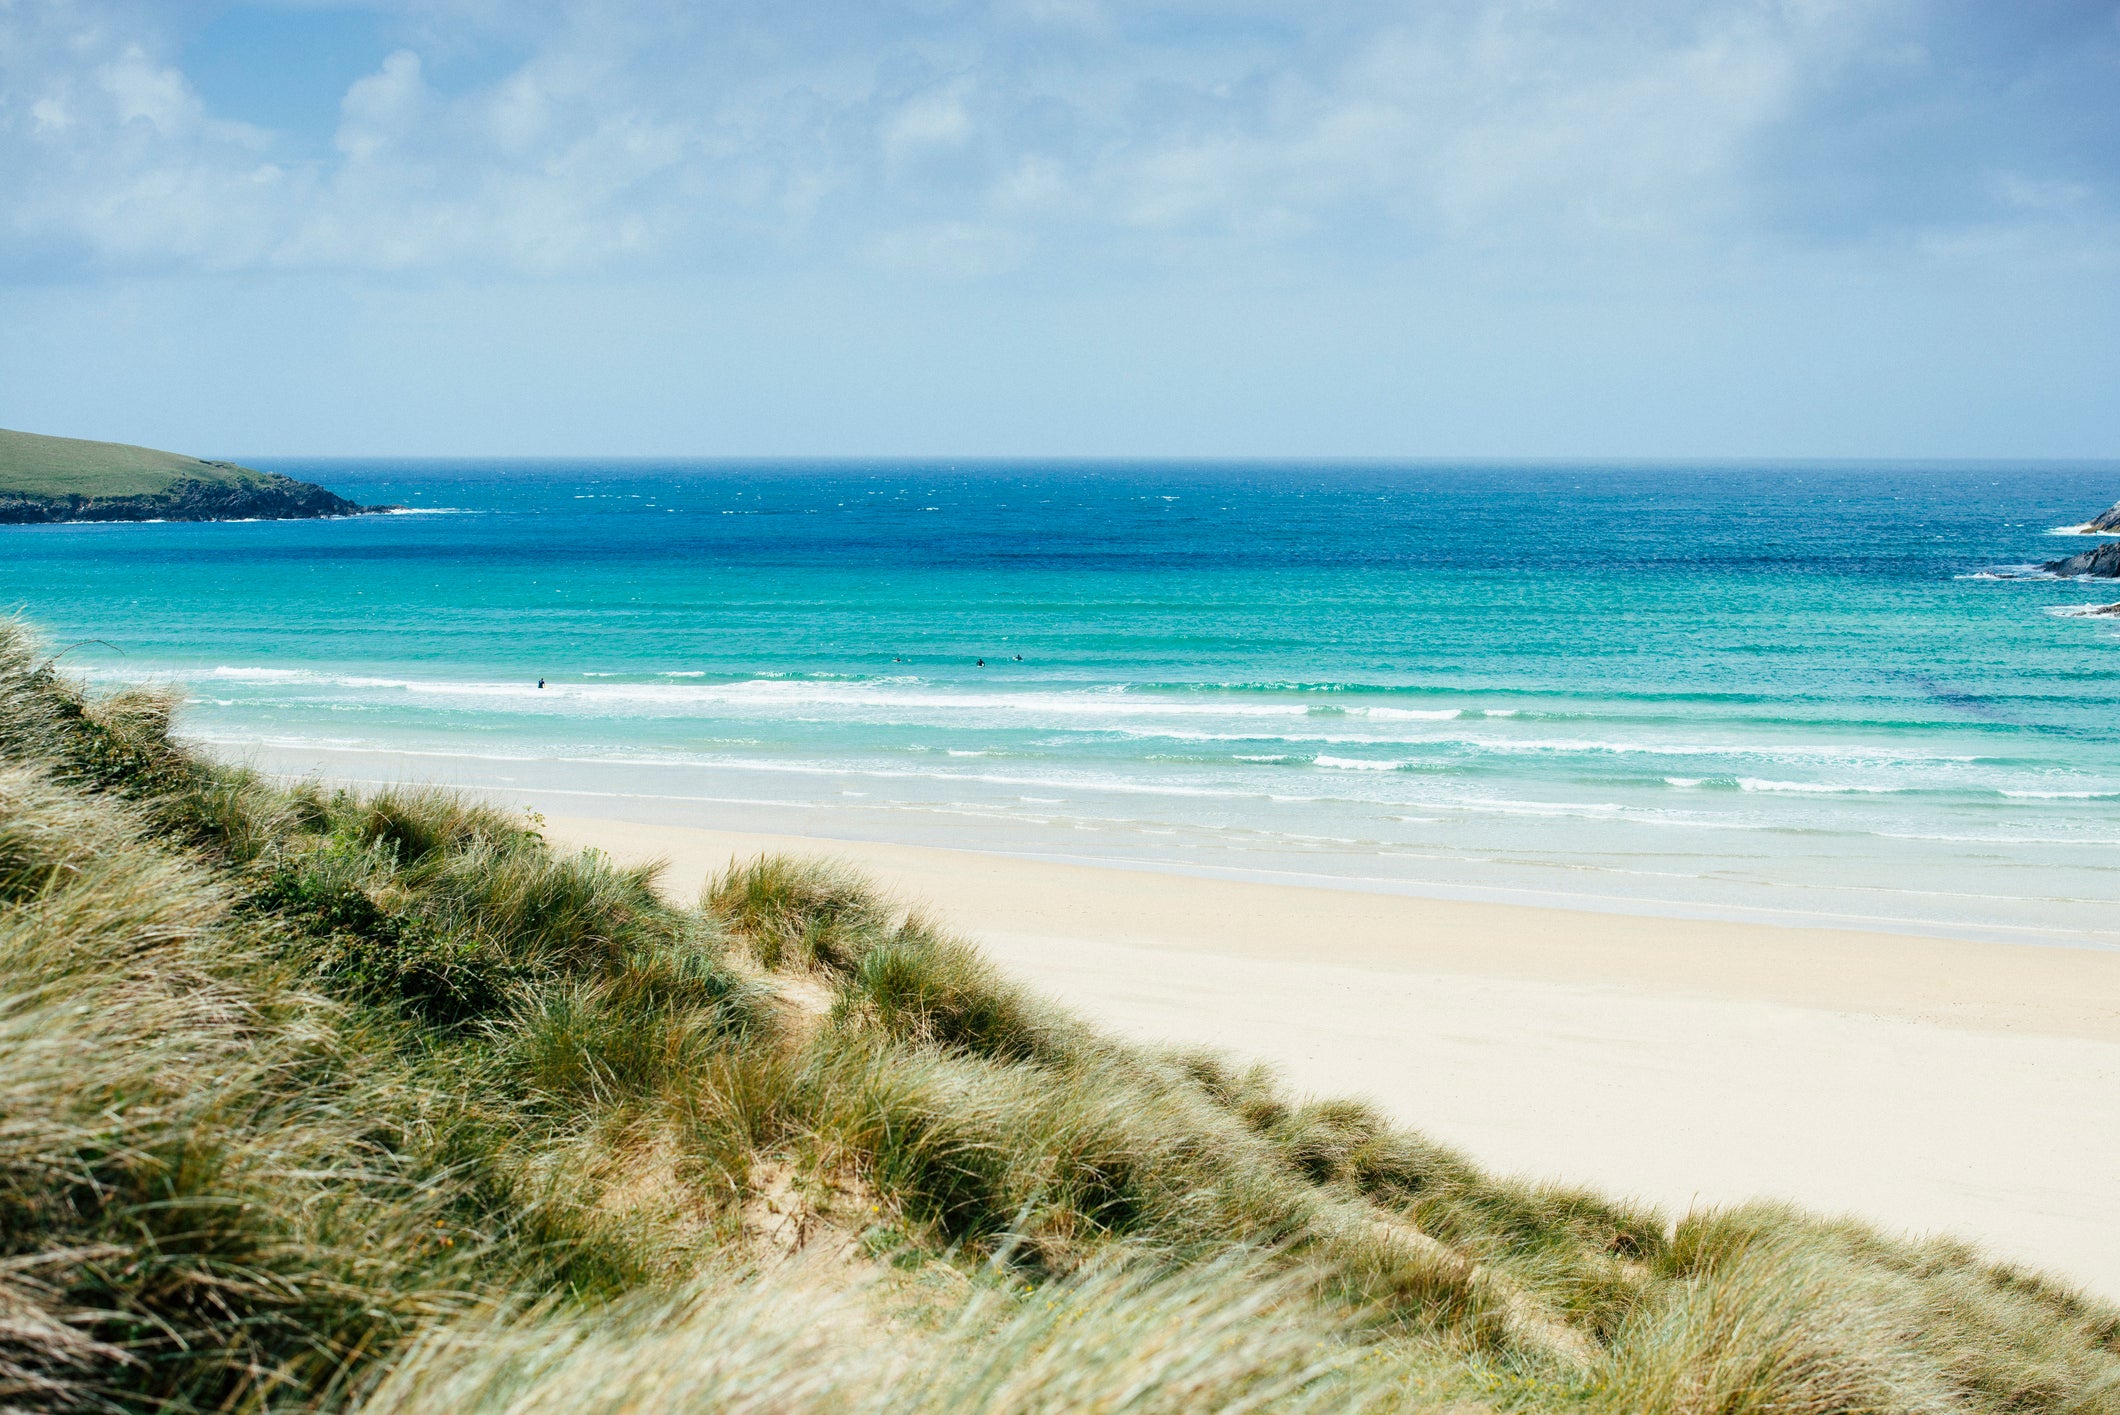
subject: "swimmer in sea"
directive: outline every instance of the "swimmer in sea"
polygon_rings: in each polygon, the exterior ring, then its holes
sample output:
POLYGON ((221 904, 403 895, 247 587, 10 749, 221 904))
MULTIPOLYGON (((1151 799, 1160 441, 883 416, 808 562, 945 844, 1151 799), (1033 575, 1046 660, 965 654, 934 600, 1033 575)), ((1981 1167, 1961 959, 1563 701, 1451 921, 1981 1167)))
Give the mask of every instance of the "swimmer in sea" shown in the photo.
POLYGON ((987 664, 983 658, 979 658, 976 662, 976 666, 984 667, 987 664))
POLYGON ((537 686, 540 690, 544 689, 546 685, 546 680, 541 677, 538 681, 537 686))

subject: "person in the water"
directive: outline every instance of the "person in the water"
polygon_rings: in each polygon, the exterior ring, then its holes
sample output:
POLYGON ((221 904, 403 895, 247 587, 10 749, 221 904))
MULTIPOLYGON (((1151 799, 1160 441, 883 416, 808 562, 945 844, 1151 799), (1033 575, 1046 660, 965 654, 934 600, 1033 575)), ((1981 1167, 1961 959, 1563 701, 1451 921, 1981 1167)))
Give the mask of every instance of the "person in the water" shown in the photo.
POLYGON ((537 683, 537 687, 541 690, 545 688, 546 684, 546 680, 541 677, 537 683))

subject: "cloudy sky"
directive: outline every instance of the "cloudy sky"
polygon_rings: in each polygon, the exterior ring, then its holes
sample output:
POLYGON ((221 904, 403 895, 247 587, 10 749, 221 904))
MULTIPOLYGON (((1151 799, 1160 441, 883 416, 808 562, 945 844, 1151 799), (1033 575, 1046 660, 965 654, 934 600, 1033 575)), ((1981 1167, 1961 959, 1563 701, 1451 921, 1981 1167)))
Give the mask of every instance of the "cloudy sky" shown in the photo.
POLYGON ((0 0, 0 424, 218 453, 1055 454, 1409 456, 2120 456, 2120 0, 394 0, 370 4, 0 0))

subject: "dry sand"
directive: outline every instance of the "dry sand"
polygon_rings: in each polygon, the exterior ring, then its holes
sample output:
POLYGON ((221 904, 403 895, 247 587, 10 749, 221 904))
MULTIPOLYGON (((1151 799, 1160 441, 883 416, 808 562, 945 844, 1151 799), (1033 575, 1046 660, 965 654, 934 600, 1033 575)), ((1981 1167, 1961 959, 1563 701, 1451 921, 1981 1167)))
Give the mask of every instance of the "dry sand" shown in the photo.
POLYGON ((2120 953, 1470 903, 1060 864, 965 851, 553 817, 546 832, 557 843, 597 846, 624 860, 666 859, 668 886, 687 898, 733 857, 769 852, 842 857, 979 942, 1012 973, 1110 1027, 1142 1039, 1206 1043, 1273 1063, 1300 1092, 1359 1095, 1501 1170, 1573 1181, 1649 1200, 1672 1212, 1766 1196, 1859 1216, 1892 1230, 1950 1232, 2120 1299, 2120 953))

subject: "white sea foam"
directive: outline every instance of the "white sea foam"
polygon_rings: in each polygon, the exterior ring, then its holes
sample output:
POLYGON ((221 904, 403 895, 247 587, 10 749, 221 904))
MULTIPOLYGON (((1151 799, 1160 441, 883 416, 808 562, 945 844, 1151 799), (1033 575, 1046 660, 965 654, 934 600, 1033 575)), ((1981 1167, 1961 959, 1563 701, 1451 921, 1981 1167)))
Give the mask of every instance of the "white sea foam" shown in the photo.
POLYGON ((1749 792, 1801 794, 1892 794, 1908 788, 1847 783, 1825 783, 1770 780, 1750 777, 1741 777, 1736 781, 1740 789, 1749 792))
MULTIPOLYGON (((1215 799, 1268 800, 1257 791, 1091 776, 1065 771, 1042 777, 879 767, 868 763, 840 761, 761 761, 703 755, 615 752, 594 754, 478 751, 404 746, 370 740, 222 734, 195 731, 186 735, 193 741, 229 747, 270 747, 291 751, 320 750, 417 759, 518 763, 540 762, 563 766, 693 768, 771 775, 826 776, 1076 790, 1132 795, 1215 799)), ((1309 804, 1333 798, 1313 796, 1278 796, 1271 799, 1309 804)))
POLYGON ((1299 703, 1192 702, 1132 696, 1117 688, 1007 693, 881 688, 871 684, 761 676, 721 684, 572 682, 552 679, 542 691, 531 681, 376 678, 287 670, 231 668, 215 669, 215 676, 278 682, 394 689, 413 694, 486 700, 515 699, 546 703, 568 701, 610 706, 633 704, 674 707, 724 705, 896 710, 915 709, 971 710, 1070 717, 1199 717, 1280 718, 1308 716, 1311 705, 1299 703))
POLYGON ((1940 843, 1991 845, 2037 845, 2072 848, 2079 847, 2106 848, 2120 846, 2120 838, 2083 837, 2074 835, 2060 836, 2014 836, 1903 832, 1876 832, 1877 838, 1940 843))
POLYGON ((1479 813, 1524 817, 1570 817, 1609 819, 1626 815, 1639 815, 1619 803, 1599 802, 1568 803, 1489 798, 1466 798, 1432 803, 1443 807, 1479 813))
MULTIPOLYGON (((1106 688, 1002 693, 946 690, 914 681, 881 683, 757 677, 729 682, 552 682, 542 691, 531 681, 441 680, 338 674, 260 666, 222 665, 209 675, 216 681, 291 691, 317 689, 328 705, 332 693, 345 690, 445 704, 451 701, 488 710, 531 710, 538 715, 830 721, 841 719, 953 728, 1021 727, 1112 732, 1144 740, 1400 748, 1401 756, 1342 769, 1385 770, 1418 764, 1403 758, 1406 747, 1433 754, 1426 764, 1444 768, 1451 754, 1717 758, 1733 763, 1834 763, 1843 765, 1962 764, 1980 761, 1974 754, 1861 742, 1690 741, 1562 736, 1514 736, 1505 731, 1391 730, 1384 719, 1375 731, 1305 731, 1296 724, 1310 717, 1310 704, 1177 701, 1106 688), (1214 731, 1217 717, 1230 727, 1214 731)), ((1456 721, 1464 711, 1377 708, 1360 715, 1393 714, 1408 724, 1456 721)), ((1319 759, 1320 766, 1362 760, 1335 753, 1319 759)), ((1244 759, 1287 755, 1256 751, 1244 759)))
MULTIPOLYGON (((1133 693, 1120 686, 1068 690, 964 691, 936 688, 906 676, 860 682, 765 675, 716 684, 583 682, 549 679, 542 691, 529 681, 386 678, 263 668, 221 667, 213 676, 251 681, 379 688, 426 696, 454 696, 479 700, 514 699, 543 703, 575 702, 605 705, 796 707, 881 711, 931 709, 955 712, 981 711, 1063 718, 1303 718, 1325 713, 1385 721, 1447 721, 1463 716, 1462 708, 1419 709, 1378 706, 1156 697, 1133 693)), ((706 677, 704 670, 657 672, 662 680, 706 677)), ((585 672, 582 677, 604 679, 615 675, 585 672)))
POLYGON ((1705 778, 1668 776, 1663 778, 1665 784, 1680 788, 1695 788, 1704 784, 1705 778))
POLYGON ((1437 733, 1411 737, 1365 734, 1208 732, 1173 728, 1132 728, 1121 726, 1115 729, 1131 737, 1157 737, 1192 741, 1317 743, 1461 749, 1502 755, 1540 753, 1742 758, 1772 761, 1829 761, 1843 763, 1976 763, 1980 756, 1865 744, 1760 742, 1750 743, 1701 743, 1571 738, 1516 738, 1460 733, 1437 733))
POLYGON ((277 683, 313 680, 315 676, 303 670, 281 669, 258 667, 220 666, 213 669, 208 676, 216 680, 267 683, 277 683))
POLYGON ((1383 761, 1349 758, 1321 754, 1312 759, 1315 765, 1334 769, 1370 771, 1393 771, 1406 764, 1398 761, 1383 761))
MULTIPOLYGON (((611 761, 626 762, 619 758, 577 758, 534 751, 471 750, 430 748, 364 738, 259 734, 250 732, 231 734, 191 727, 179 734, 187 742, 239 750, 266 748, 298 753, 311 751, 364 754, 434 760, 509 763, 599 764, 611 761)), ((695 764, 667 758, 662 764, 695 764)))
POLYGON ((2097 602, 2077 605, 2055 606, 2046 607, 2045 613, 2059 617, 2120 617, 2120 603, 2097 602))

